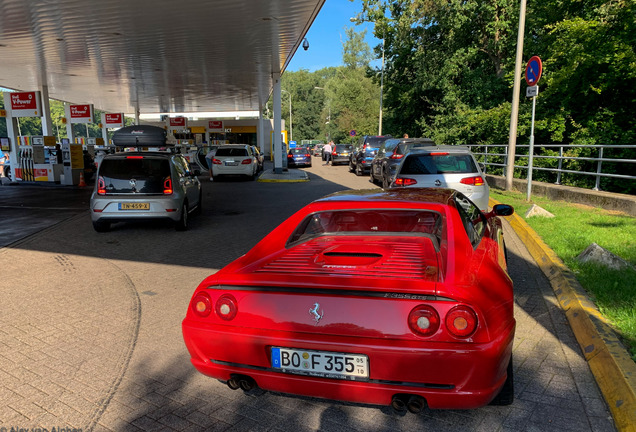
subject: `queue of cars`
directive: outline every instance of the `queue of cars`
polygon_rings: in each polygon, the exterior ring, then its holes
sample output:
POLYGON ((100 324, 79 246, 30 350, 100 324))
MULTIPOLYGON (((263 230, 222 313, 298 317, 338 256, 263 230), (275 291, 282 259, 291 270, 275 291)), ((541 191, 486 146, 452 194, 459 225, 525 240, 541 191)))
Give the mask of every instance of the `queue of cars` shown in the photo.
MULTIPOLYGON (((348 162, 358 176, 376 164, 385 169, 382 159, 399 160, 390 188, 339 192, 314 201, 295 213, 242 256, 202 281, 194 292, 182 324, 183 337, 194 367, 202 373, 225 382, 231 389, 261 389, 290 394, 366 404, 388 405, 399 411, 418 413, 426 407, 437 409, 469 409, 491 404, 506 405, 513 403, 514 389, 512 349, 515 329, 513 287, 508 272, 501 217, 512 215, 514 208, 500 203, 487 213, 488 190, 472 154, 463 146, 438 146, 425 139, 389 139, 368 141, 356 151, 349 145, 336 144, 334 162, 348 162)), ((185 157, 172 149, 165 129, 151 126, 133 126, 116 131, 112 142, 128 150, 104 156, 99 166, 90 205, 93 226, 98 232, 108 231, 113 222, 162 218, 172 220, 179 231, 187 229, 190 214, 201 212, 202 190, 197 171, 192 169, 185 157)), ((212 159, 213 176, 242 175, 254 179, 262 161, 252 145, 219 145, 212 159)), ((302 148, 289 150, 289 166, 312 165, 310 149, 302 148)))

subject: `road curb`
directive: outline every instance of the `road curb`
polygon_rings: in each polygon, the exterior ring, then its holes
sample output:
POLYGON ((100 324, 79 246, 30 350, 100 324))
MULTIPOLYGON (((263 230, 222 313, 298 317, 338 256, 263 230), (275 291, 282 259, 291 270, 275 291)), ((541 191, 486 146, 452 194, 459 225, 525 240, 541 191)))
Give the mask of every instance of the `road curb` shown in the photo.
MULTIPOLYGON (((565 314, 611 412, 618 431, 636 432, 636 365, 609 324, 601 314, 572 273, 557 256, 517 213, 506 219, 528 249, 530 253, 548 279, 565 314)), ((491 198, 490 206, 499 203, 491 198)))

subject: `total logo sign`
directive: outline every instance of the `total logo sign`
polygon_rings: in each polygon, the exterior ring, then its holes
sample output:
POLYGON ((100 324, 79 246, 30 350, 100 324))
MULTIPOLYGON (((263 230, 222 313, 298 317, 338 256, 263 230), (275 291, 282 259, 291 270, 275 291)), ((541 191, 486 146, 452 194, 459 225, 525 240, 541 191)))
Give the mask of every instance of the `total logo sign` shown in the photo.
POLYGON ((35 91, 33 92, 21 92, 9 93, 10 97, 11 115, 14 117, 37 117, 42 115, 40 100, 41 101, 40 92, 35 91))
POLYGON ((69 110, 70 115, 71 123, 93 123, 93 104, 85 104, 83 105, 70 105, 69 110))

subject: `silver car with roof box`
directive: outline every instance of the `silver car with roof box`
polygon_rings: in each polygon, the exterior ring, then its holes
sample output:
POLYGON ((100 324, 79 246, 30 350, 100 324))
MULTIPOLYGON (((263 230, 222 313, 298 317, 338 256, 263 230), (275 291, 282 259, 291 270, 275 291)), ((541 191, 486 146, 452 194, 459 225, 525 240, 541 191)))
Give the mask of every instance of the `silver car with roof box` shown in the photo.
POLYGON ((199 170, 193 170, 186 159, 180 154, 176 154, 166 132, 163 128, 142 125, 122 128, 113 135, 113 142, 120 150, 127 150, 104 156, 99 166, 95 186, 90 202, 91 217, 94 229, 99 232, 108 231, 113 222, 153 219, 165 219, 173 221, 177 230, 187 230, 189 214, 201 212, 201 185, 197 177, 199 170), (155 148, 161 151, 142 151, 141 148, 155 148))
POLYGON ((390 187, 450 188, 461 192, 483 211, 488 210, 489 194, 489 187, 472 153, 467 147, 459 146, 431 146, 411 150, 403 159, 396 171, 396 176, 390 187))

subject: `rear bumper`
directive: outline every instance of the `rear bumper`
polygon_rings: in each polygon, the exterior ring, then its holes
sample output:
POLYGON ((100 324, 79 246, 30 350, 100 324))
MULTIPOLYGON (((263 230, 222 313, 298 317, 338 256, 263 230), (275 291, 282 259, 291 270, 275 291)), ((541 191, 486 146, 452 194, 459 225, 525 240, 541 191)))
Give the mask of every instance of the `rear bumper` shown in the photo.
POLYGON ((91 202, 91 219, 93 222, 102 221, 108 221, 112 222, 151 219, 163 219, 177 221, 181 219, 182 204, 172 199, 158 200, 157 199, 147 200, 150 205, 150 210, 119 210, 119 203, 128 201, 126 199, 112 200, 99 199, 91 202))
POLYGON ((378 405, 389 405, 394 394, 418 395, 425 398, 429 407, 436 409, 469 409, 487 405, 497 394, 505 382, 507 365, 511 354, 514 334, 514 324, 494 340, 486 344, 454 343, 423 343, 418 347, 398 341, 354 339, 357 343, 338 341, 327 342, 322 338, 299 335, 293 339, 262 333, 249 332, 231 333, 223 329, 214 329, 186 319, 183 323, 184 340, 191 355, 191 362, 199 372, 222 381, 228 381, 233 374, 245 375, 254 379, 260 388, 270 391, 335 400, 378 405), (292 347, 305 349, 366 354, 369 358, 370 377, 368 381, 350 381, 284 373, 271 367, 270 350, 272 346, 292 347))

